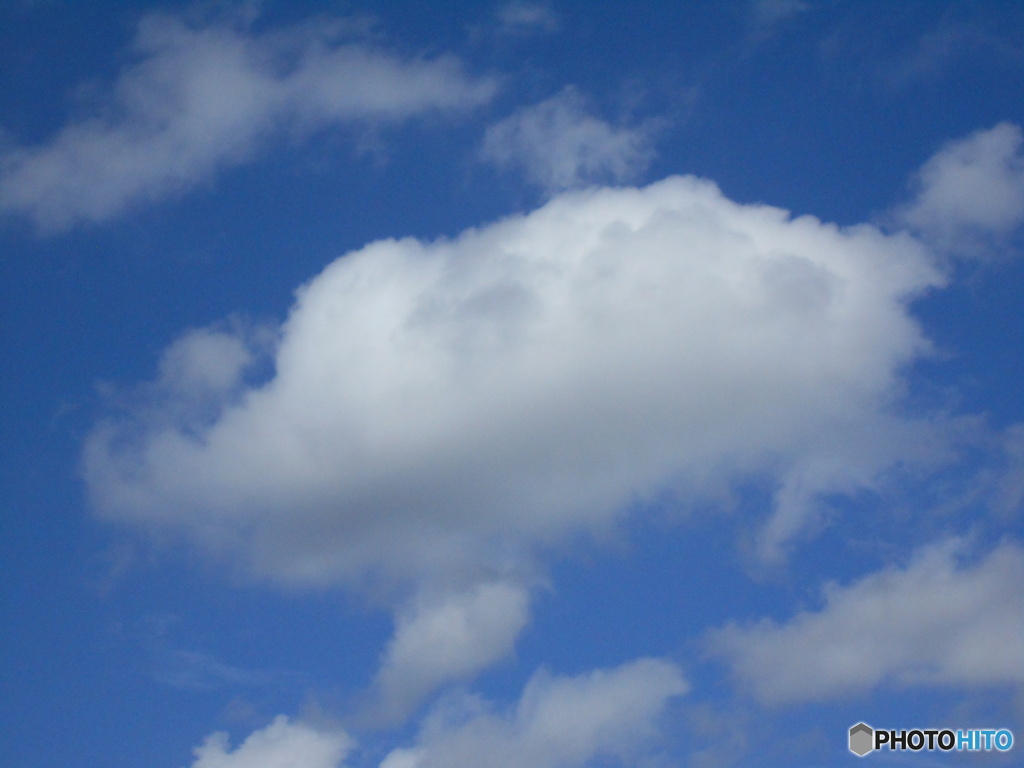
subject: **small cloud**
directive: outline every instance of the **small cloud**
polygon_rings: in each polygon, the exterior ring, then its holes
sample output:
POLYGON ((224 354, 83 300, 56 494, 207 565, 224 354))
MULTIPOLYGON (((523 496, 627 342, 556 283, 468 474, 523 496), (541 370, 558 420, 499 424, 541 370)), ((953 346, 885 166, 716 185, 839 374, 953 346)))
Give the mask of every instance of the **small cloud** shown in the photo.
POLYGON ((1024 50, 1005 30, 984 22, 984 17, 944 12, 938 21, 920 33, 909 37, 895 31, 904 28, 894 17, 882 15, 876 18, 877 23, 869 25, 852 25, 837 29, 822 42, 821 52, 833 67, 845 61, 857 78, 863 78, 874 88, 889 97, 896 97, 911 87, 925 83, 938 84, 940 78, 973 59, 983 59, 1017 71, 1024 60, 1024 50))
POLYGON ((278 716, 270 725, 251 734, 235 750, 231 750, 227 734, 223 732, 214 733, 194 750, 195 760, 190 768, 291 768, 341 768, 341 763, 355 744, 345 732, 319 730, 303 723, 292 723, 286 716, 278 716))
POLYGON ((551 193, 603 181, 622 182, 634 179, 644 171, 653 157, 651 126, 617 127, 588 113, 585 100, 575 89, 568 87, 557 95, 535 105, 522 109, 487 129, 481 156, 499 167, 519 169, 529 181, 551 193))
POLYGON ((732 624, 708 636, 715 655, 728 660, 737 676, 764 702, 779 703, 835 698, 869 691, 888 681, 906 685, 988 686, 1024 682, 1024 602, 1020 601, 1019 588, 1024 581, 1024 549, 1006 542, 976 564, 960 564, 963 542, 952 540, 922 550, 905 569, 892 568, 872 574, 849 586, 828 585, 825 590, 825 606, 818 612, 802 612, 783 624, 768 619, 747 627, 732 624))
POLYGON ((1021 127, 1005 122, 948 144, 927 161, 915 177, 916 196, 908 205, 897 211, 898 220, 919 233, 921 237, 941 251, 961 255, 986 256, 1024 224, 1024 159, 1021 127))
POLYGON ((540 3, 512 1, 501 6, 495 11, 495 16, 498 26, 497 33, 512 36, 526 36, 536 34, 551 34, 559 29, 559 20, 557 16, 547 5, 540 3))
POLYGON ((516 638, 527 622, 529 598, 525 590, 515 585, 494 582, 479 584, 464 593, 444 596, 440 599, 420 598, 408 611, 399 613, 394 637, 388 647, 374 686, 376 699, 375 716, 385 721, 399 721, 440 685, 464 680, 511 652, 516 638))
POLYGON ((182 336, 166 349, 161 358, 159 368, 161 386, 185 394, 229 391, 239 384, 243 373, 253 360, 253 351, 235 334, 205 329, 196 329, 182 336))

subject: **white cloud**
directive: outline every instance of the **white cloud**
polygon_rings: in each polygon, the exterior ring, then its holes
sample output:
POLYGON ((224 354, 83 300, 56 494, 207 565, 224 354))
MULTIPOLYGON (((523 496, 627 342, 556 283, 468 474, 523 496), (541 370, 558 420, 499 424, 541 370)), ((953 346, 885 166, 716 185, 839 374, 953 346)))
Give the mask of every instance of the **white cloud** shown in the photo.
POLYGON ((532 106, 523 108, 489 128, 486 133, 481 157, 501 167, 520 169, 528 180, 551 193, 602 181, 627 181, 634 178, 647 167, 653 155, 651 129, 647 127, 617 127, 589 114, 584 99, 571 86, 555 96, 532 106))
POLYGON ((634 755, 658 734, 658 720, 670 699, 686 693, 688 687, 677 667, 667 661, 642 659, 611 670, 601 670, 571 678, 551 676, 542 672, 533 676, 513 712, 497 713, 475 699, 453 700, 427 720, 414 747, 394 750, 381 762, 381 768, 476 768, 485 764, 491 768, 567 768, 584 765, 594 759, 625 758, 634 755))
POLYGON ((254 361, 252 351, 246 342, 233 333, 217 331, 210 329, 196 329, 185 334, 165 350, 160 363, 160 383, 173 392, 193 394, 204 391, 221 392, 230 390, 238 384, 244 369, 254 361))
POLYGON ((906 569, 892 568, 870 575, 845 588, 832 583, 825 588, 825 606, 818 612, 803 612, 781 625, 769 619, 745 628, 733 624, 711 634, 710 642, 716 653, 729 659, 738 678, 748 684, 759 698, 773 703, 820 699, 866 692, 888 681, 904 684, 986 685, 1024 682, 1024 603, 1020 598, 1020 587, 1024 580, 1024 550, 1015 544, 1005 543, 973 565, 957 562, 963 542, 952 540, 922 550, 906 569))
MULTIPOLYGON (((99 424, 86 445, 83 468, 92 502, 102 516, 150 529, 178 531, 258 575, 298 584, 342 583, 354 588, 453 578, 525 582, 537 549, 615 524, 635 501, 671 491, 692 499, 738 473, 766 472, 781 484, 776 516, 787 521, 767 549, 783 547, 813 512, 815 494, 856 489, 925 440, 922 425, 890 415, 901 368, 927 348, 905 305, 908 298, 942 282, 920 247, 905 235, 887 236, 867 225, 844 230, 809 217, 790 219, 783 210, 730 203, 712 184, 691 178, 672 178, 646 188, 566 194, 534 212, 435 242, 381 241, 338 259, 300 291, 276 352, 274 376, 265 384, 233 390, 211 414, 209 397, 198 403, 204 418, 192 418, 190 390, 99 424)), ((167 354, 189 359, 187 381, 227 378, 221 361, 182 348, 210 342, 193 334, 167 354)))
POLYGON ((900 212, 902 220, 918 231, 929 241, 946 250, 958 253, 986 253, 992 249, 985 247, 991 239, 1004 237, 1024 224, 1024 156, 1021 152, 1022 134, 1020 127, 1009 123, 1000 123, 991 129, 976 132, 967 137, 948 144, 923 166, 916 179, 918 190, 915 200, 900 212))
POLYGON ((233 751, 229 751, 228 735, 220 731, 212 735, 193 751, 196 759, 191 768, 340 768, 342 762, 352 747, 352 740, 344 733, 320 731, 302 723, 292 723, 284 716, 279 716, 267 727, 252 734, 233 751))
POLYGON ((62 229, 80 221, 101 221, 115 217, 132 205, 179 192, 210 178, 219 169, 246 161, 276 132, 304 133, 338 123, 398 121, 429 110, 469 108, 488 100, 495 89, 493 81, 469 79, 453 56, 406 60, 361 41, 345 40, 345 24, 325 22, 256 35, 240 22, 190 26, 175 18, 157 14, 142 19, 135 44, 136 61, 121 71, 105 113, 71 123, 43 144, 8 150, 0 159, 0 210, 26 215, 44 230, 62 229))
POLYGON ((409 610, 399 613, 395 635, 388 648, 375 684, 376 715, 386 721, 401 720, 432 691, 440 685, 465 679, 511 652, 515 639, 527 622, 529 602, 527 592, 519 586, 503 583, 483 583, 459 594, 447 594, 431 599, 421 597, 409 610))

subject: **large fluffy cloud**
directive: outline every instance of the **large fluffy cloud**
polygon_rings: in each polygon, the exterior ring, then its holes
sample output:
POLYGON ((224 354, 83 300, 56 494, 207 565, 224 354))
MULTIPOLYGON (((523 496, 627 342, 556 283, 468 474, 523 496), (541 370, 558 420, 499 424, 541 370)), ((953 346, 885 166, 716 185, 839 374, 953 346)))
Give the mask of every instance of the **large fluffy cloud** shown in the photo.
POLYGON ((688 687, 676 665, 655 659, 641 659, 611 670, 600 670, 569 678, 551 676, 543 672, 533 675, 516 707, 508 713, 495 712, 482 703, 472 698, 448 702, 427 719, 414 747, 393 750, 381 764, 381 768, 475 768, 484 764, 493 768, 568 768, 634 756, 658 731, 658 721, 670 699, 684 694, 688 687))
POLYGON ((132 204, 192 187, 221 167, 245 161, 271 135, 284 129, 296 135, 340 122, 397 121, 428 110, 468 108, 489 99, 495 88, 493 81, 468 78, 452 56, 407 60, 354 38, 343 22, 323 22, 256 34, 238 20, 191 26, 173 17, 152 14, 141 21, 135 46, 136 61, 124 69, 115 83, 112 100, 98 116, 71 123, 45 143, 6 151, 0 158, 0 209, 27 215, 44 229, 62 228, 81 220, 105 221, 132 204))
POLYGON ((782 625, 768 619, 750 627, 731 625, 712 634, 713 648, 731 662, 739 679, 750 685, 759 699, 774 702, 809 700, 861 693, 888 681, 904 684, 986 685, 1024 682, 1024 602, 1020 598, 1020 587, 1024 580, 1024 549, 1006 542, 980 561, 966 564, 959 561, 964 542, 952 540, 922 550, 907 568, 891 568, 868 576, 849 586, 830 585, 825 591, 825 606, 819 611, 800 613, 782 625))
POLYGON ((758 541, 761 558, 778 558, 815 514, 817 496, 871 486, 880 472, 923 451, 928 425, 896 416, 901 370, 927 347, 905 304, 942 280, 913 239, 864 226, 844 229, 766 206, 733 204, 706 180, 673 178, 642 189, 596 189, 563 195, 537 211, 434 242, 384 240, 344 256, 299 290, 290 318, 276 331, 194 330, 168 347, 157 381, 145 387, 133 408, 100 424, 86 443, 83 466, 92 502, 103 516, 145 529, 183 535, 255 576, 295 584, 338 584, 384 596, 396 607, 396 631, 371 690, 371 713, 388 721, 403 717, 438 686, 465 679, 511 651, 528 615, 528 588, 539 576, 539 557, 568 538, 606 531, 649 500, 671 498, 683 504, 720 492, 723 481, 757 475, 777 485, 775 507, 758 541), (278 340, 268 381, 247 379, 269 337, 278 340))
POLYGON ((572 534, 606 528, 635 503, 666 492, 696 494, 737 473, 768 472, 780 485, 776 514, 762 544, 768 554, 784 546, 812 513, 815 494, 860 488, 920 439, 919 426, 889 414, 902 368, 927 346, 906 308, 907 299, 942 282, 919 246, 907 236, 888 236, 869 226, 842 229, 766 206, 733 204, 710 183, 691 178, 672 178, 644 189, 598 190, 564 195, 537 211, 436 242, 381 241, 337 260, 299 291, 295 307, 281 330, 272 379, 256 386, 244 383, 244 340, 229 332, 194 332, 173 346, 153 403, 99 425, 85 447, 84 471, 93 504, 107 518, 183 532, 204 546, 239 559, 253 573, 295 583, 397 583, 420 578, 519 578, 534 551, 572 534))

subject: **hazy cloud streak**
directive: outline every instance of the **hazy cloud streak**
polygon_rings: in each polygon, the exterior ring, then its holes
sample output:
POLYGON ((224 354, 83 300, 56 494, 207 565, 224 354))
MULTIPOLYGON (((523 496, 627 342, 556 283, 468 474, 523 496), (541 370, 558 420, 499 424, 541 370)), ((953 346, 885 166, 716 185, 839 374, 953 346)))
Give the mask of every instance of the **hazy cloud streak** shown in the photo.
POLYGON ((961 564, 958 557, 963 543, 953 540, 922 550, 906 569, 891 568, 868 576, 846 587, 831 583, 825 590, 825 606, 819 611, 800 613, 781 625, 769 619, 745 628, 734 624, 711 634, 710 645, 732 664, 735 674, 763 700, 778 703, 838 697, 866 692, 887 681, 905 684, 993 685, 1024 682, 1024 603, 1020 599, 1020 586, 1024 581, 1024 552, 1016 544, 1005 543, 976 564, 961 564))
POLYGON ((237 20, 192 27, 173 17, 157 14, 142 19, 134 47, 137 60, 120 73, 103 113, 69 124, 44 144, 8 150, 0 159, 0 209, 29 216, 42 230, 59 230, 81 221, 101 221, 116 217, 132 205, 178 193, 210 178, 217 170, 249 160, 273 135, 286 131, 296 136, 334 124, 395 122, 431 110, 461 110, 486 102, 496 89, 492 80, 469 78, 453 56, 406 60, 362 41, 347 40, 343 22, 309 24, 257 35, 237 20))
POLYGON ((557 95, 539 103, 522 109, 487 129, 482 150, 482 158, 500 167, 519 169, 527 180, 551 193, 599 182, 621 182, 633 180, 645 169, 653 157, 651 126, 617 127, 588 113, 585 99, 570 86, 557 95))

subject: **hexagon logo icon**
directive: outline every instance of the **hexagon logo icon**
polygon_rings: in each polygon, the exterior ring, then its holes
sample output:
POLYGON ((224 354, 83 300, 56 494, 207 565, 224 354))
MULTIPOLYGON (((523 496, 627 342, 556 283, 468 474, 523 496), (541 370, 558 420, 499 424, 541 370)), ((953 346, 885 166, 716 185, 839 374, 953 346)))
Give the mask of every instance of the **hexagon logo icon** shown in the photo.
POLYGON ((873 750, 873 729, 865 723, 861 722, 849 728, 849 750, 861 758, 873 750))

